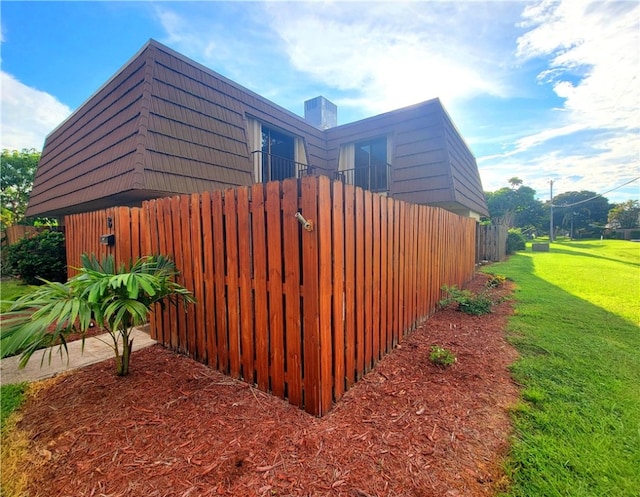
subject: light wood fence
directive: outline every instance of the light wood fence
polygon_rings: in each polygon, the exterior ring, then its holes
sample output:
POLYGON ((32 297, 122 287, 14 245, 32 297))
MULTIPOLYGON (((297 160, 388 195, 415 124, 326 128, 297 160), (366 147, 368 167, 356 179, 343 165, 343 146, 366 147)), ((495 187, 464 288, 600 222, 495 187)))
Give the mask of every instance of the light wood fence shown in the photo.
POLYGON ((147 201, 141 208, 115 208, 99 212, 69 216, 66 220, 68 261, 79 261, 81 252, 114 253, 118 260, 126 261, 141 254, 161 253, 172 257, 182 273, 178 281, 193 291, 199 302, 186 313, 173 306, 152 315, 151 335, 167 346, 285 399, 313 414, 322 415, 410 331, 419 325, 435 310, 443 284, 461 286, 474 275, 476 222, 440 209, 404 203, 323 177, 307 177, 220 191, 147 201), (116 237, 114 246, 100 245, 100 236, 111 232, 116 237), (294 215, 299 212, 313 225, 308 232, 294 215))
POLYGON ((485 261, 498 262, 507 258, 507 248, 508 226, 504 225, 478 225, 477 228, 476 245, 477 243, 476 252, 477 262, 485 261))
POLYGON ((13 225, 2 231, 0 238, 2 239, 3 245, 11 245, 18 242, 22 239, 39 233, 51 229, 47 227, 41 227, 17 225, 13 225))

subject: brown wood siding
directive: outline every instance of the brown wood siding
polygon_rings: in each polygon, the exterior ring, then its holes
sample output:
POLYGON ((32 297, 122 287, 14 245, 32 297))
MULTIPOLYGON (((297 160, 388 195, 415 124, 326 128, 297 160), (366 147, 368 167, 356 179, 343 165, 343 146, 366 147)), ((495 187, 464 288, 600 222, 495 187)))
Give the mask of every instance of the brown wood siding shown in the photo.
POLYGON ((140 103, 143 97, 143 85, 145 70, 145 60, 141 59, 128 66, 107 85, 99 91, 64 123, 47 137, 34 182, 27 215, 35 215, 54 211, 130 189, 132 185, 124 184, 125 178, 134 178, 127 173, 134 171, 135 137, 139 131, 140 103))
POLYGON ((444 129, 446 134, 447 148, 456 198, 459 203, 468 207, 481 215, 488 216, 488 210, 476 161, 471 152, 456 129, 453 123, 447 114, 443 110, 443 117, 444 129))
MULTIPOLYGON (((206 128, 214 135, 238 141, 243 150, 238 159, 244 162, 244 167, 250 167, 249 154, 253 150, 249 150, 246 134, 246 117, 250 116, 262 122, 304 139, 309 164, 324 170, 327 168, 324 133, 301 118, 244 88, 164 47, 155 46, 158 71, 156 78, 168 87, 159 90, 158 95, 182 106, 212 118, 206 128), (174 94, 180 93, 179 100, 174 94)), ((223 149, 230 152, 226 142, 223 149)))
POLYGON ((232 185, 251 185, 252 173, 244 128, 242 109, 219 90, 216 78, 169 54, 158 47, 152 46, 154 65, 148 135, 146 143, 145 180, 148 188, 177 193, 192 193, 232 185))

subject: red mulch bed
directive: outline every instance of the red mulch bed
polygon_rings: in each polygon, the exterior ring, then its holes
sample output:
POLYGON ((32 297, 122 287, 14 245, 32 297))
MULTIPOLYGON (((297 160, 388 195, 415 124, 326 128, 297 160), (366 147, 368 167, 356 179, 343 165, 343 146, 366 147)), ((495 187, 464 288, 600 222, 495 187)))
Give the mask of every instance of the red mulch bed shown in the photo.
MULTIPOLYGON (((489 316, 469 316, 451 309, 439 311, 382 361, 340 400, 329 414, 319 419, 269 395, 156 345, 133 354, 131 375, 124 378, 115 377, 113 361, 107 361, 63 377, 28 402, 19 428, 30 431, 35 450, 48 462, 24 469, 30 472, 29 496, 132 496, 195 497, 216 495, 233 496, 491 496, 504 479, 500 465, 511 429, 507 409, 516 402, 517 390, 506 368, 517 356, 504 339, 505 321, 511 310, 510 302, 502 302, 489 316), (431 344, 449 348, 458 356, 458 363, 447 369, 436 368, 428 359, 431 344)), ((479 273, 468 288, 478 291, 483 285, 486 277, 479 273)), ((507 296, 510 292, 508 283, 494 293, 507 296)))

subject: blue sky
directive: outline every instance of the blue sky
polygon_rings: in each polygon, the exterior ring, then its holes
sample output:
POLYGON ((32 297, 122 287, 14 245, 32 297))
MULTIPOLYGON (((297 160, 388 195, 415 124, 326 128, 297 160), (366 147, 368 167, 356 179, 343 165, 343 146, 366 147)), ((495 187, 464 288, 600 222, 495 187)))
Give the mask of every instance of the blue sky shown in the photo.
MULTIPOLYGON (((602 193, 640 176, 640 3, 636 1, 595 2, 558 0, 523 2, 341 2, 19 2, 1 1, 1 148, 42 148, 45 136, 74 111, 141 48, 151 37, 298 114, 303 114, 303 101, 321 94, 338 105, 338 123, 343 124, 439 96, 477 159, 484 188, 489 192, 508 185, 508 179, 517 175, 544 200, 549 198, 549 180, 554 180, 554 194, 583 189, 602 193)), ((605 195, 612 203, 640 197, 639 180, 605 195)))

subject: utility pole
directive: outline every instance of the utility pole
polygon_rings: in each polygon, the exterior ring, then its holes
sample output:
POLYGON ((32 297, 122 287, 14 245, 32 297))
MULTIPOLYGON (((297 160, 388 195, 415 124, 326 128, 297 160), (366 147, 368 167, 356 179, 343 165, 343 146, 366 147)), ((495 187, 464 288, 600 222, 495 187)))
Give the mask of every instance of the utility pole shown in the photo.
POLYGON ((554 242, 554 235, 553 214, 553 180, 549 180, 550 186, 550 229, 549 238, 550 242, 554 242))

